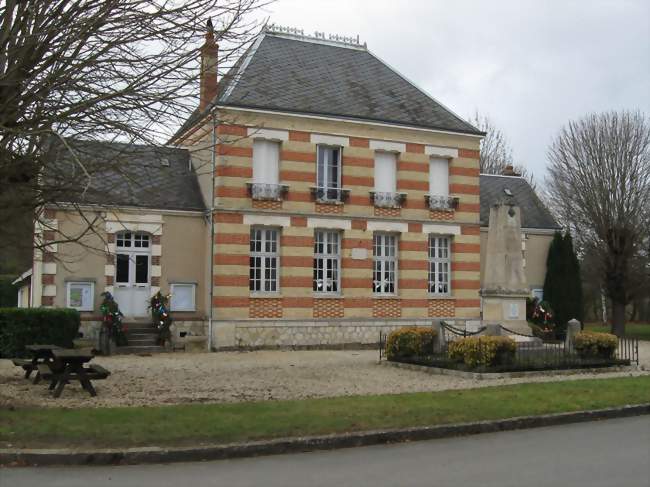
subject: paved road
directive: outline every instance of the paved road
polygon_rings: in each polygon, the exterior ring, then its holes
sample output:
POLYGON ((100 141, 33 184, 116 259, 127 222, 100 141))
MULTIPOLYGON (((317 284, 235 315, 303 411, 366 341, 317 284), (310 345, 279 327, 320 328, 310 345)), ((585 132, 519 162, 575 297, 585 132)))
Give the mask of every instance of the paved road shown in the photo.
POLYGON ((498 486, 527 486, 650 487, 650 416, 641 417, 439 440, 341 450, 211 462, 145 466, 0 469, 0 486, 94 487, 113 486, 163 487, 216 486, 232 487, 249 486, 283 487, 300 486, 372 486, 457 486, 461 487, 498 486))

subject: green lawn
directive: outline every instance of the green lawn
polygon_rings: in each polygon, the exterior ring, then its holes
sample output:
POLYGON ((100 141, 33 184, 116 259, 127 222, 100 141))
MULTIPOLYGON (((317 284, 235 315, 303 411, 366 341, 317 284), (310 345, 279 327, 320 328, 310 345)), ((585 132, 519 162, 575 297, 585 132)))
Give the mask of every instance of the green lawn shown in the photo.
POLYGON ((288 401, 274 401, 227 404, 108 408, 0 410, 0 446, 28 447, 83 446, 107 447, 116 446, 179 445, 237 442, 250 440, 426 425, 434 425, 601 408, 650 402, 650 376, 601 379, 515 385, 466 390, 374 396, 364 396, 288 401))
MULTIPOLYGON (((631 338, 636 338, 640 340, 650 340, 650 323, 626 323, 625 327, 626 337, 631 338)), ((586 323, 585 329, 597 332, 610 332, 609 326, 604 326, 601 324, 586 323)))

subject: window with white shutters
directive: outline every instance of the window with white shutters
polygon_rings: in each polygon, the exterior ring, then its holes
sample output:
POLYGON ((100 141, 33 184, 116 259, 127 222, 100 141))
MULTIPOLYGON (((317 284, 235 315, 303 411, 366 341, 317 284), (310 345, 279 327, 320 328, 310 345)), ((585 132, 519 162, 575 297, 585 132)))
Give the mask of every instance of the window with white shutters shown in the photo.
POLYGON ((374 173, 375 185, 375 191, 383 193, 396 193, 396 163, 397 157, 395 153, 383 152, 379 151, 375 153, 375 169, 374 173))
POLYGON ((449 163, 447 159, 442 158, 432 157, 430 159, 429 182, 429 194, 435 196, 443 196, 445 197, 449 195, 449 163))

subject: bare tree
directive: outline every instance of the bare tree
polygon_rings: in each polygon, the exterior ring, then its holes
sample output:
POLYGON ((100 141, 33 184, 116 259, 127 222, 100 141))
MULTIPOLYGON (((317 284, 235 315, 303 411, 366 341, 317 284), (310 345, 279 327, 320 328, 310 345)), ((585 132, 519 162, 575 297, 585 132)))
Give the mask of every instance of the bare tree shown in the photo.
POLYGON ((609 112, 589 115, 577 121, 570 121, 559 133, 548 150, 550 162, 547 185, 563 220, 576 236, 584 251, 591 255, 613 306, 612 332, 621 337, 625 332, 625 306, 642 287, 642 283, 648 276, 647 258, 650 221, 650 127, 644 114, 636 112, 609 112))
MULTIPOLYGON (((71 138, 88 140, 115 141, 148 145, 165 142, 196 107, 199 72, 199 54, 204 34, 219 43, 219 66, 222 71, 228 69, 261 25, 248 15, 268 1, 261 0, 5 0, 0 6, 0 227, 8 229, 19 215, 32 214, 46 224, 37 210, 45 204, 57 202, 71 188, 82 191, 89 187, 97 169, 112 167, 119 172, 125 157, 103 161, 95 167, 88 166, 68 142, 71 138), (53 164, 46 155, 54 143, 67 149, 70 162, 64 166, 53 164)), ((9 239, 14 231, 2 235, 0 246, 13 247, 17 244, 9 239)))

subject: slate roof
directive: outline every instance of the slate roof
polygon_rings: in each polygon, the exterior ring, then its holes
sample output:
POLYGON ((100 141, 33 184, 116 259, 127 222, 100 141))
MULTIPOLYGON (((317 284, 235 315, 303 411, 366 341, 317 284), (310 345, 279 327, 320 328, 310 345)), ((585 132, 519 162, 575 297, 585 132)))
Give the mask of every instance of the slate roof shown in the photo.
MULTIPOLYGON (((218 105, 316 115, 377 122, 479 135, 483 133, 432 98, 363 47, 333 45, 308 39, 288 37, 281 34, 266 32, 251 46, 229 73, 220 80, 218 105)), ((178 136, 202 117, 197 109, 174 137, 178 136)))
POLYGON ((173 210, 205 210, 196 175, 190 168, 190 154, 186 149, 108 142, 67 140, 79 160, 92 176, 90 186, 84 189, 88 180, 80 166, 62 144, 54 144, 48 153, 50 161, 45 172, 44 185, 52 184, 62 189, 53 197, 56 202, 83 204, 93 204, 110 207, 123 206, 173 210))
POLYGON ((509 189, 512 193, 515 204, 521 208, 522 228, 541 229, 559 229, 558 224, 527 181, 520 177, 480 174, 480 218, 481 226, 488 226, 490 209, 493 204, 506 196, 504 189, 509 189))

